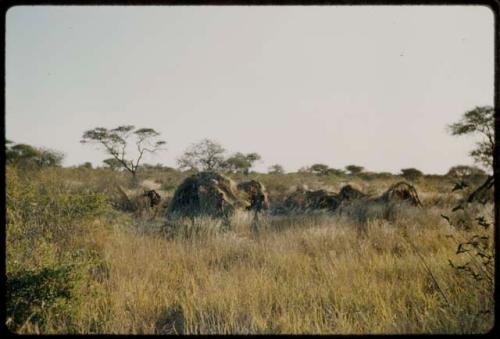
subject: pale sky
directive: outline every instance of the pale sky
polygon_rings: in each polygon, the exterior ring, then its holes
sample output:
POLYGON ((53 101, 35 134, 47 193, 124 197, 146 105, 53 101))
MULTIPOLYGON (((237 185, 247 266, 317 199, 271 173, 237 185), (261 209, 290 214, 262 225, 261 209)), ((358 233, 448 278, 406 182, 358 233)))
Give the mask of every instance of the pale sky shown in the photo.
POLYGON ((286 171, 294 171, 303 166, 321 162, 338 169, 353 164, 364 166, 367 170, 397 172, 402 168, 415 167, 427 173, 444 174, 452 165, 473 163, 468 154, 474 143, 474 138, 450 136, 445 126, 459 119, 462 113, 477 106, 493 105, 494 79, 494 19, 490 8, 477 6, 158 6, 145 7, 98 6, 19 6, 8 10, 6 21, 6 137, 16 142, 56 149, 66 153, 65 166, 91 161, 96 166, 109 156, 94 147, 79 144, 84 130, 99 126, 110 128, 126 124, 157 129, 167 142, 168 151, 147 158, 145 162, 176 167, 176 160, 190 144, 205 138, 217 140, 230 152, 258 152, 263 159, 255 168, 261 172, 274 163, 282 164, 286 171))

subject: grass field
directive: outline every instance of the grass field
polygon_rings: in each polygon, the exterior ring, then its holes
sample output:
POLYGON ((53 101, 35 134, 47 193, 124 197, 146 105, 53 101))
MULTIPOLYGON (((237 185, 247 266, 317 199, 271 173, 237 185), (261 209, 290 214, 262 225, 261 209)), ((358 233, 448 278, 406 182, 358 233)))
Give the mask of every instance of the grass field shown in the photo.
MULTIPOLYGON (((261 216, 259 234, 251 233, 252 214, 240 211, 232 218, 230 232, 219 232, 219 222, 209 219, 198 219, 173 237, 166 237, 162 215, 136 214, 119 210, 114 203, 113 186, 120 184, 130 192, 140 192, 140 188, 129 185, 125 174, 104 170, 56 168, 33 171, 7 167, 7 325, 11 331, 19 333, 119 333, 123 334, 154 333, 231 333, 244 334, 267 333, 360 334, 371 333, 486 333, 493 327, 493 268, 477 253, 493 255, 493 226, 486 228, 477 225, 476 217, 482 216, 491 224, 493 217, 493 204, 471 205, 464 211, 450 212, 462 195, 450 192, 453 183, 443 177, 425 177, 415 184, 425 208, 403 208, 389 218, 367 215, 363 220, 321 211, 299 214, 261 216), (463 245, 467 252, 457 254, 457 247, 476 235, 480 245, 463 245), (463 221, 460 227, 451 226, 441 215, 463 221), (468 263, 471 272, 456 267, 468 263)), ((277 203, 293 185, 301 184, 337 190, 348 181, 373 194, 381 193, 392 183, 402 179, 396 177, 368 179, 307 176, 303 174, 258 175, 268 188, 272 203, 277 203)), ((140 179, 160 185, 162 196, 170 196, 185 174, 168 172, 144 173, 140 179)))

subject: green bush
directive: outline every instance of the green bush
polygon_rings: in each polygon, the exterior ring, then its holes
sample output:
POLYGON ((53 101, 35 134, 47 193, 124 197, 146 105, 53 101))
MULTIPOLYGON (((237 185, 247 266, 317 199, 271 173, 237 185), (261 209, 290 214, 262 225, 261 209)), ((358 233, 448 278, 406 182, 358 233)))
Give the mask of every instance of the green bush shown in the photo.
POLYGON ((23 333, 32 331, 34 327, 45 332, 50 331, 45 326, 54 326, 54 322, 61 322, 65 324, 67 331, 71 332, 71 325, 78 310, 79 297, 89 290, 92 269, 101 263, 99 245, 95 242, 102 237, 96 236, 96 232, 105 231, 99 219, 111 210, 104 194, 93 191, 86 187, 70 187, 62 180, 58 169, 29 170, 8 166, 6 170, 6 300, 7 322, 9 329, 23 333))
POLYGON ((49 172, 39 172, 21 173, 14 168, 7 168, 6 177, 7 190, 6 195, 7 237, 7 243, 11 244, 17 242, 29 241, 32 245, 35 241, 45 240, 55 243, 60 246, 64 246, 68 240, 89 231, 88 226, 93 219, 110 209, 103 194, 92 191, 86 188, 71 189, 49 172))
POLYGON ((75 279, 75 274, 69 265, 55 268, 44 268, 39 271, 33 271, 21 270, 13 274, 8 274, 6 282, 6 310, 8 318, 8 325, 10 330, 16 330, 28 321, 40 328, 44 327, 44 315, 48 312, 55 314, 67 313, 69 308, 67 303, 74 301, 72 292, 75 279))

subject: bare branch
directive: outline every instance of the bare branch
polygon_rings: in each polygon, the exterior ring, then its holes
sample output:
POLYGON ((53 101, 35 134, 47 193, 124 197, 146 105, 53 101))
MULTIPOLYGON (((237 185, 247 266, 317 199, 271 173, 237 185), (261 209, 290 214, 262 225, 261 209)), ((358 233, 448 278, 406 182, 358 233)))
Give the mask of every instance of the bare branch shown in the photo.
POLYGON ((102 127, 98 127, 84 132, 81 143, 92 143, 101 145, 108 154, 109 154, 134 176, 137 170, 145 152, 153 153, 160 150, 165 150, 161 147, 167 143, 162 140, 158 140, 154 143, 155 139, 161 134, 151 128, 142 128, 134 131, 135 126, 131 125, 124 125, 110 130, 102 127), (131 135, 135 135, 138 154, 137 159, 128 159, 127 152, 128 141, 131 135))

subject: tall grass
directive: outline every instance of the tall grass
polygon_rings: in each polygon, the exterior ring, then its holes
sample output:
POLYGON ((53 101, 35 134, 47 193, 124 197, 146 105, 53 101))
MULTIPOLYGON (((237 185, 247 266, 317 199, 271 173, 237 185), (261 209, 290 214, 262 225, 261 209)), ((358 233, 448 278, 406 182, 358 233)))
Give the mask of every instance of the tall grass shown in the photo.
MULTIPOLYGON (((493 290, 488 281, 476 281, 452 268, 448 261, 457 259, 458 239, 467 239, 478 230, 476 225, 469 229, 452 227, 439 216, 448 208, 437 206, 420 209, 395 209, 393 214, 370 212, 355 207, 347 216, 322 212, 282 216, 260 215, 258 233, 251 232, 252 214, 239 211, 232 217, 230 230, 222 230, 220 221, 204 218, 184 222, 172 236, 166 235, 164 218, 141 218, 95 206, 88 209, 74 209, 63 224, 53 211, 63 211, 68 196, 78 195, 77 205, 91 206, 98 187, 89 192, 64 186, 47 172, 31 177, 31 187, 12 172, 8 177, 8 191, 7 258, 8 274, 18 279, 28 265, 37 280, 44 268, 55 269, 77 262, 69 255, 79 250, 96 257, 86 265, 71 269, 77 276, 73 285, 50 285, 57 291, 71 290, 72 298, 54 297, 62 305, 43 309, 37 315, 44 322, 34 321, 28 316, 22 320, 10 318, 10 329, 19 333, 118 333, 125 334, 182 333, 187 334, 234 333, 238 334, 275 333, 355 334, 376 333, 485 333, 493 327, 493 314, 483 312, 493 309, 493 290), (47 233, 33 233, 40 223, 29 210, 30 204, 53 200, 52 204, 42 204, 47 211, 46 220, 53 214, 47 233), (60 228, 68 230, 56 238, 51 230, 60 228), (46 199, 42 187, 47 188, 54 200, 46 199), (37 253, 41 259, 31 258, 29 253, 37 253), (35 241, 24 243, 31 235, 35 241), (42 239, 46 247, 39 247, 42 239)), ((482 207, 481 213, 491 218, 491 205, 482 207)), ((492 236, 492 229, 482 231, 492 236)))
MULTIPOLYGON (((491 301, 455 272, 448 264, 448 259, 455 256, 456 242, 446 237, 451 231, 444 225, 439 227, 419 229, 410 225, 393 225, 383 221, 369 223, 363 236, 356 229, 356 225, 340 223, 333 218, 318 220, 311 219, 307 227, 295 227, 279 232, 267 231, 256 236, 237 231, 192 238, 188 240, 167 240, 159 235, 141 233, 134 229, 116 230, 106 250, 106 257, 111 268, 110 277, 106 282, 107 295, 110 303, 105 311, 115 315, 100 331, 112 333, 158 333, 157 323, 166 311, 176 308, 181 308, 184 333, 476 333, 488 331, 492 325, 492 316, 479 314, 491 301), (405 241, 400 227, 404 227, 418 248, 419 254, 405 241), (422 262, 422 257, 438 283, 438 287, 422 262), (442 289, 447 299, 443 299, 438 289, 442 289)), ((245 222, 235 228, 248 229, 249 224, 245 222)))

